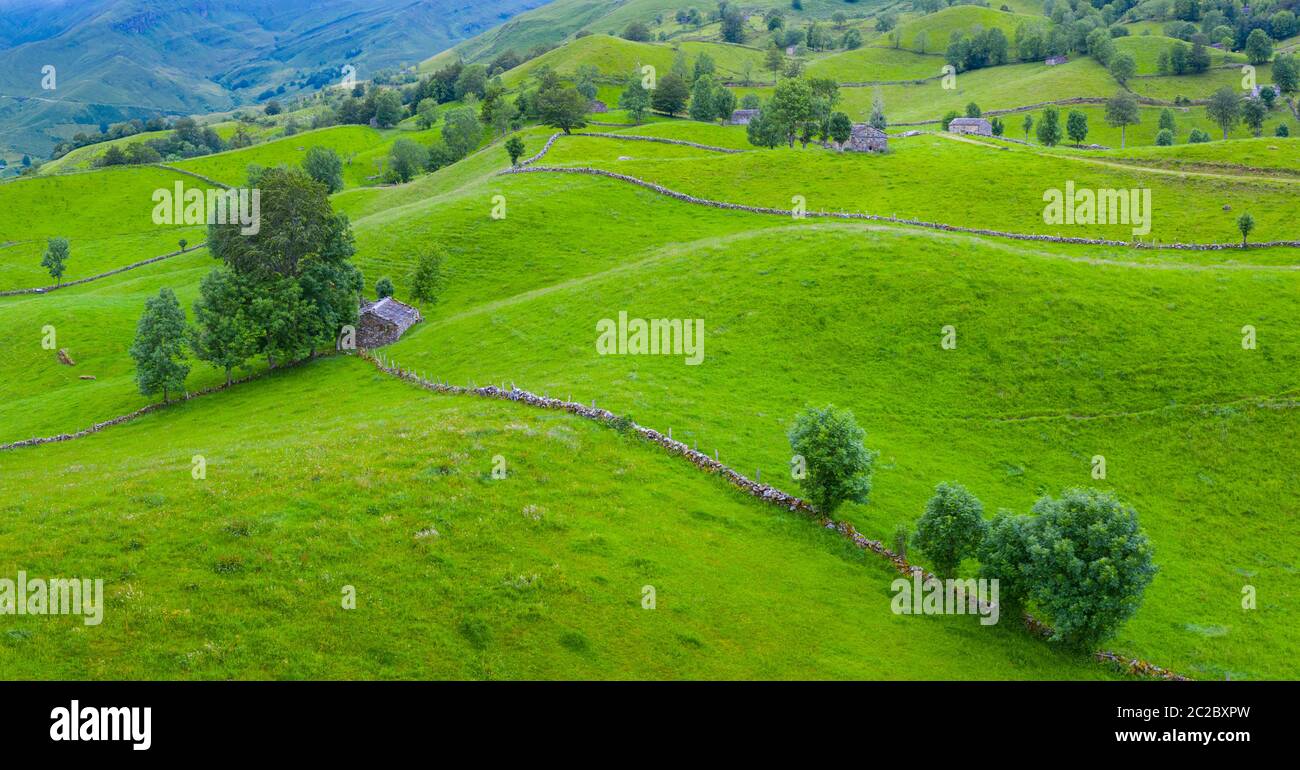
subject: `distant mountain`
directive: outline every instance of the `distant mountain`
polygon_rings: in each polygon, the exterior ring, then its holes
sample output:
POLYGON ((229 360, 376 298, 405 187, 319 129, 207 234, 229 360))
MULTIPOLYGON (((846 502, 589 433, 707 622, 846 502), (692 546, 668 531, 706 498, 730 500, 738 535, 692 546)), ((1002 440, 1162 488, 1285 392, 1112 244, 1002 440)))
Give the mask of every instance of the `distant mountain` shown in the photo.
POLYGON ((414 63, 502 23, 518 13, 546 4, 539 0, 0 0, 0 145, 0 151, 44 157, 56 141, 78 131, 97 130, 99 124, 155 114, 221 111, 257 101, 268 89, 292 91, 310 81, 337 80, 345 64, 354 66, 361 80, 376 71, 414 63), (42 88, 43 67, 54 66, 55 89, 42 88))

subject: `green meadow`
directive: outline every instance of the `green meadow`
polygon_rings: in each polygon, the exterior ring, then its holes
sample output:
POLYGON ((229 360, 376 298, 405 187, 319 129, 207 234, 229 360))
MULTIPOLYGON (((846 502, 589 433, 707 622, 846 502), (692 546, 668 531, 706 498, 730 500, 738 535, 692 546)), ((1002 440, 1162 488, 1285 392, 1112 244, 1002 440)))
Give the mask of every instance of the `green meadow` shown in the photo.
MULTIPOLYGON (((851 407, 878 457, 869 501, 844 505, 835 516, 891 547, 896 530, 913 527, 938 482, 959 481, 995 511, 1027 512, 1037 499, 1076 485, 1112 491, 1137 510, 1160 568, 1138 611, 1104 647, 1198 679, 1300 679, 1300 586, 1293 525, 1299 498, 1300 341, 1291 329, 1300 306, 1300 249, 1192 251, 1065 245, 870 222, 758 214, 693 205, 620 180, 551 170, 514 174, 495 136, 464 159, 400 185, 378 184, 379 167, 399 137, 431 143, 441 127, 417 132, 409 120, 393 130, 339 125, 175 163, 174 168, 239 186, 249 166, 298 165, 311 147, 329 147, 344 160, 345 187, 330 202, 350 220, 367 297, 384 276, 425 318, 381 354, 428 377, 461 385, 508 384, 605 408, 695 446, 741 472, 796 494, 787 431, 805 406, 851 407), (601 355, 596 325, 619 316, 703 320, 701 364, 677 355, 601 355), (434 248, 446 252, 437 301, 412 300, 414 265, 434 248)), ((430 393, 383 374, 357 355, 331 355, 273 370, 262 359, 235 373, 256 378, 73 441, 0 451, 0 575, 103 577, 104 623, 88 628, 78 617, 8 617, 0 637, 0 677, 27 679, 1107 679, 1122 673, 1027 633, 1013 616, 987 628, 971 617, 902 617, 889 611, 894 567, 798 514, 761 503, 656 446, 592 421, 506 402, 430 393)), ((1123 150, 1100 105, 1082 105, 1101 152, 926 134, 893 138, 885 155, 750 146, 745 129, 659 116, 637 126, 590 126, 557 141, 539 166, 624 173, 692 196, 781 210, 852 211, 1018 233, 1132 240, 1134 224, 1063 225, 1044 222, 1045 191, 1066 187, 1151 191, 1149 240, 1238 244, 1237 217, 1253 215, 1252 241, 1295 239, 1300 139, 1269 137, 1185 144, 1190 129, 1212 130, 1201 106, 1175 110, 1178 145, 1153 147, 1160 107, 1144 106, 1123 150), (663 138, 741 152, 636 140, 663 138)), ((12 341, 0 362, 0 443, 72 432, 143 407, 129 350, 146 300, 169 287, 189 314, 215 259, 203 249, 50 294, 0 297, 0 326, 12 341)), ((52 283, 39 263, 48 236, 71 239, 70 281, 203 241, 206 228, 153 225, 151 192, 197 178, 158 167, 91 169, 97 146, 75 151, 44 175, 0 184, 0 291, 52 283)), ((621 77, 640 62, 670 68, 674 46, 713 57, 725 78, 762 68, 763 52, 677 26, 667 0, 556 0, 452 50, 479 59, 562 30, 590 32, 503 75, 517 89, 544 65, 568 77, 590 64, 606 76, 598 96, 615 105, 621 77), (635 43, 607 34, 660 10, 668 42, 635 43)), ((1079 96, 1111 97, 1118 85, 1095 60, 1076 56, 1066 65, 1017 64, 959 74, 956 82, 843 88, 841 107, 861 121, 878 92, 892 124, 934 120, 973 101, 987 111, 1079 96)), ((923 30, 935 51, 953 29, 1015 26, 1042 13, 1038 0, 1014 0, 1011 13, 969 5, 902 20, 903 46, 808 54, 807 73, 856 83, 935 77, 943 57, 909 51, 923 30)), ((1135 77, 1136 93, 1201 98, 1237 70, 1217 69, 1202 77, 1135 77)), ((1148 70, 1165 37, 1117 39, 1148 70)), ((220 385, 224 373, 193 360, 189 392, 220 385)), ((515 132, 531 157, 557 129, 531 124, 515 132)), ((843 3, 807 0, 799 19, 827 19, 843 3)), ((885 5, 864 3, 850 24, 865 27, 885 5)), ((1021 113, 1009 114, 1007 136, 1020 139, 1021 113)))

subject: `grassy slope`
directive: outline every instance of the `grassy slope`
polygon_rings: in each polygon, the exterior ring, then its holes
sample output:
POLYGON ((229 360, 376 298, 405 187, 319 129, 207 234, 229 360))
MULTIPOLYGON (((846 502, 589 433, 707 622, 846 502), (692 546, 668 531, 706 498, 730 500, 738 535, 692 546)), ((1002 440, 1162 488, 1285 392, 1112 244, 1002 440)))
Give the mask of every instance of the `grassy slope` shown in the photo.
POLYGON ((685 164, 668 159, 634 159, 648 152, 637 143, 636 151, 591 146, 580 139, 558 142, 546 160, 546 165, 593 165, 662 184, 672 189, 711 199, 788 209, 795 194, 805 196, 809 210, 858 211, 1017 232, 1132 239, 1131 225, 1056 225, 1043 222, 1044 190, 1073 181, 1077 189, 1152 189, 1153 220, 1151 235, 1163 240, 1234 241, 1236 212, 1222 212, 1224 203, 1241 205, 1244 197, 1259 225, 1254 238, 1265 240, 1295 239, 1294 208, 1295 185, 1261 180, 1228 188, 1217 180, 1189 179, 1084 164, 1062 157, 1036 157, 1021 148, 989 147, 927 135, 894 140, 887 155, 839 154, 815 148, 754 151, 733 155, 713 154, 685 164), (973 189, 996 191, 996 195, 954 195, 947 192, 953 168, 963 168, 962 183, 973 189), (799 174, 785 173, 798 167, 799 174))
MULTIPOLYGON (((1041 16, 1005 12, 994 9, 971 5, 958 5, 945 8, 935 13, 921 16, 905 22, 899 25, 901 47, 916 51, 921 50, 919 37, 923 32, 926 36, 925 53, 943 52, 947 46, 953 32, 960 31, 969 33, 977 24, 985 29, 999 28, 1005 33, 1009 41, 1013 41, 1016 28, 1022 23, 1036 23, 1044 21, 1041 16)), ((876 45, 888 45, 881 42, 876 45)))
POLYGON ((75 174, 62 177, 35 177, 0 184, 0 211, 7 212, 0 233, 0 246, 0 290, 45 286, 55 282, 40 264, 49 237, 68 237, 71 249, 64 280, 75 280, 175 250, 179 239, 186 238, 191 244, 203 240, 205 227, 155 225, 152 219, 154 190, 171 189, 176 181, 182 181, 187 188, 206 186, 191 177, 152 167, 131 168, 121 167, 94 173, 75 174))
MULTIPOLYGON (((1158 75, 1158 60, 1160 53, 1169 50, 1172 45, 1181 41, 1163 36, 1151 35, 1149 36, 1134 36, 1115 38, 1116 52, 1132 54, 1137 66, 1137 75, 1158 75)), ((1209 49, 1212 68, 1232 63, 1244 63, 1246 59, 1244 54, 1228 51, 1209 49)))
POLYGON ((427 395, 377 374, 360 361, 337 358, 190 404, 81 442, 0 456, 4 487, 0 569, 5 574, 101 576, 107 600, 104 623, 88 631, 77 618, 18 618, 0 643, 0 671, 17 678, 1028 678, 1105 676, 1105 669, 1055 652, 1007 626, 982 627, 971 618, 902 617, 888 612, 889 567, 802 519, 746 499, 679 461, 601 427, 520 407, 427 395), (509 478, 494 482, 488 472, 497 453, 506 459, 509 478), (195 453, 207 459, 207 479, 196 482, 189 471, 195 453), (60 479, 57 503, 38 491, 53 471, 60 479), (356 587, 357 609, 341 610, 343 586, 356 587), (656 588, 656 609, 641 609, 643 585, 656 588))
MULTIPOLYGON (((574 177, 482 177, 503 161, 492 147, 462 163, 404 187, 344 192, 337 203, 355 216, 360 264, 370 281, 387 271, 402 289, 414 249, 435 239, 452 249, 444 303, 395 351, 400 361, 455 380, 506 380, 590 399, 721 451, 723 460, 776 477, 786 461, 782 428, 802 403, 831 401, 854 406, 883 455, 875 502, 845 512, 876 537, 914 519, 933 482, 955 477, 971 485, 990 505, 1024 509, 1037 494, 1087 480, 1087 460, 1099 451, 1111 460, 1111 483, 1141 509, 1165 569, 1142 613, 1117 641, 1118 646, 1202 676, 1294 676, 1294 579, 1278 524, 1294 513, 1278 508, 1296 497, 1294 471, 1282 465, 1294 411, 1230 403, 1245 397, 1293 393, 1297 348, 1275 330, 1293 313, 1295 273, 1140 269, 1068 262, 1061 256, 1133 258, 1125 252, 1033 249, 843 227, 784 231, 792 222, 688 207, 611 181, 574 177), (651 315, 707 318, 707 364, 689 368, 677 360, 596 358, 592 353, 594 321, 624 308, 651 315), (1235 607, 1244 574, 1261 587, 1261 612, 1244 618, 1235 607), (953 322, 961 328, 962 354, 936 359, 938 326, 953 322), (1240 351, 1238 329, 1246 322, 1258 324, 1264 345, 1255 355, 1240 351), (507 195, 510 214, 504 223, 486 216, 493 192, 507 195), (1091 422, 1050 417, 1066 413, 1116 415, 1091 422), (1189 519, 1199 538, 1185 537, 1189 519)), ((62 312, 81 337, 72 352, 95 351, 95 371, 116 373, 108 380, 81 384, 36 345, 1 378, 13 396, 0 405, 9 438, 73 428, 138 406, 124 353, 143 298, 163 283, 180 288, 185 305, 210 262, 196 254, 98 284, 45 297, 0 301, 0 326, 17 329, 33 315, 62 312), (101 309, 87 324, 91 298, 101 309)), ((627 154, 657 171, 716 163, 667 146, 572 139, 557 144, 612 162, 627 154)), ((671 122, 637 130, 668 135, 679 128, 699 142, 734 143, 741 132, 671 122)), ((810 187, 842 188, 804 153, 790 157, 810 187)), ((184 409, 220 424, 259 424, 200 411, 209 400, 184 409)), ((190 387, 213 382, 217 374, 201 367, 190 387)), ((1027 153, 1020 160, 1026 180, 1039 161, 1027 153)), ((776 195, 774 185, 726 188, 776 195)), ((1184 184, 1179 201, 1209 193, 1184 184)), ((533 129, 527 139, 534 148, 547 132, 533 129)), ((254 651, 233 666, 248 670, 254 651)))
POLYGON ((1256 139, 1244 139, 1230 142, 1218 141, 1201 144, 1185 144, 1168 147, 1146 147, 1107 151, 1101 157, 1130 158, 1149 164, 1170 167, 1220 166, 1230 170, 1237 167, 1279 169, 1300 173, 1300 140, 1263 137, 1256 139))
MULTIPOLYGON (((1063 124, 1071 110, 1077 110, 1087 115, 1089 130, 1085 142, 1119 149, 1121 142, 1121 129, 1111 126, 1105 121, 1105 105, 1064 105, 1059 108, 1063 124)), ((1196 106, 1188 108, 1170 107, 1176 123, 1175 143, 1186 143, 1191 129, 1200 129, 1216 139, 1222 136, 1222 129, 1207 116, 1204 106, 1196 106)), ((1141 107, 1140 112, 1140 123, 1126 128, 1126 147, 1143 146, 1153 151, 1161 148, 1154 147, 1159 127, 1159 120, 1163 107, 1141 107)), ((1294 134, 1298 124, 1288 110, 1280 108, 1273 111, 1264 124, 1265 137, 1271 137, 1278 124, 1287 123, 1294 134)), ((1023 124, 1024 111, 1000 116, 1006 125, 1006 136, 1024 140, 1023 124)), ((1240 124, 1229 133, 1230 138, 1245 140, 1253 136, 1248 128, 1240 124)), ((1041 109, 1029 110, 1037 123, 1041 118, 1041 109)), ((1273 143, 1293 144, 1293 139, 1271 139, 1273 143)), ((1028 140, 1037 142, 1032 129, 1028 140)))

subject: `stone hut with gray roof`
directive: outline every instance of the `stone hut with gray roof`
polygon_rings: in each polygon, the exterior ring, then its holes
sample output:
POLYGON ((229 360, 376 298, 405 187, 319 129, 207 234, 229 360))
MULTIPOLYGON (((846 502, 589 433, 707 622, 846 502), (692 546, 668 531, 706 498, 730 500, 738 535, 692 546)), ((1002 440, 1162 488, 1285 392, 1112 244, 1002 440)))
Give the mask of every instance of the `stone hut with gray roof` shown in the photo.
POLYGON ((983 118, 979 118, 961 117, 952 119, 949 124, 948 131, 955 134, 965 134, 991 137, 993 134, 991 122, 983 118))
POLYGON ((736 109, 724 123, 724 125, 747 125, 757 116, 760 111, 756 109, 736 109))
POLYGON ((370 349, 390 344, 398 340, 406 330, 423 319, 420 312, 415 308, 400 302, 389 296, 372 303, 363 302, 360 309, 357 333, 357 347, 370 349))
POLYGON ((887 135, 882 131, 866 123, 857 123, 852 125, 850 137, 844 145, 842 149, 855 152, 885 152, 887 148, 887 135))

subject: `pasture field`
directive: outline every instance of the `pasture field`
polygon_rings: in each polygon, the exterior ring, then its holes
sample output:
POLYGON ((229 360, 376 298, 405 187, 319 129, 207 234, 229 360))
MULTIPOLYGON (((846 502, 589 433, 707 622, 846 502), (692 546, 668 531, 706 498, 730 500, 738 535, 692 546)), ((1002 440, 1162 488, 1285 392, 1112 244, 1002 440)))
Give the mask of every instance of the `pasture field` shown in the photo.
MULTIPOLYGON (((590 126, 558 139, 533 172, 515 174, 496 135, 463 160, 395 186, 373 179, 396 139, 435 142, 441 128, 333 126, 172 165, 235 186, 250 166, 298 165, 311 146, 331 147, 344 159, 346 188, 329 199, 350 221, 367 298, 385 277, 425 318, 381 353, 402 366, 457 385, 507 384, 598 406, 674 436, 747 475, 798 494, 787 432, 803 407, 850 407, 877 456, 871 496, 834 514, 892 548, 898 528, 912 529, 938 482, 959 481, 995 511, 1028 512, 1036 500, 1074 486, 1112 491, 1137 510, 1160 569, 1136 613, 1104 647, 1198 679, 1300 679, 1300 589, 1293 523, 1300 512, 1300 336, 1300 248, 1239 249, 1238 216, 1253 215, 1252 242, 1299 239, 1300 139, 1268 137, 1185 145, 1192 127, 1218 135, 1199 106, 1176 110, 1179 145, 1153 148, 1159 108, 1146 105, 1123 150, 1100 105, 1063 106, 1087 113, 1098 152, 938 135, 895 136, 883 155, 750 146, 745 129, 657 115, 638 127, 590 126), (864 212, 967 228, 1132 241, 1136 224, 1067 225, 1044 222, 1045 192, 1061 188, 1150 191, 1150 239, 1234 246, 1204 251, 1073 245, 871 222, 752 213, 688 203, 618 179, 549 169, 626 174, 691 196, 771 209, 864 212), (598 324, 620 317, 701 320, 706 333, 698 366, 679 355, 608 355, 597 349, 598 324), (437 301, 413 300, 415 264, 434 249, 445 255, 437 301), (1257 590, 1258 609, 1242 610, 1244 588, 1257 590)), ((10 679, 1115 679, 1121 672, 1026 632, 1016 617, 987 628, 971 617, 901 616, 889 611, 894 567, 799 514, 765 504, 618 428, 508 402, 430 393, 383 374, 358 355, 334 354, 271 370, 260 357, 236 373, 253 379, 76 440, 0 451, 0 574, 104 576, 105 621, 91 634, 79 618, 9 618, 0 639, 0 670, 10 679), (340 606, 347 588, 356 589, 357 610, 340 606)), ((203 249, 49 294, 0 297, 0 328, 14 341, 0 360, 0 444, 73 431, 144 407, 130 350, 146 299, 172 288, 191 321, 200 281, 218 262, 203 249), (56 349, 39 344, 52 326, 56 349)), ((0 184, 0 291, 50 283, 39 263, 46 237, 70 238, 69 281, 203 241, 206 228, 153 225, 151 192, 197 178, 159 167, 88 169, 94 153, 76 151, 45 175, 0 184)), ((613 78, 642 62, 669 69, 675 43, 693 58, 706 51, 728 78, 750 63, 762 78, 762 49, 682 38, 711 33, 677 27, 669 0, 556 0, 454 50, 480 60, 520 41, 590 31, 504 75, 516 89, 543 65, 569 76, 588 63, 613 78), (607 34, 661 10, 674 44, 630 42, 607 34)), ((860 121, 879 92, 894 130, 976 103, 987 112, 1079 96, 1110 97, 1119 86, 1095 60, 1077 56, 1066 65, 1019 64, 959 74, 953 90, 937 82, 841 89, 841 108, 860 121)), ((1039 21, 1039 0, 1011 0, 1012 13, 966 5, 903 20, 904 45, 808 56, 808 74, 855 82, 937 76, 942 57, 906 50, 922 32, 938 47, 952 30, 1039 21)), ((1236 69, 1198 77, 1133 79, 1136 92, 1201 97, 1236 69)), ((533 123, 517 131, 528 159, 558 130, 533 123)), ((187 391, 216 387, 224 373, 192 359, 187 391)), ((807 0, 790 23, 828 18, 843 2, 807 0)), ((1118 39, 1148 68, 1164 37, 1118 39)), ((888 4, 863 2, 850 8, 859 27, 888 4)), ((597 95, 614 106, 620 87, 606 79, 597 95)), ((1010 138, 1021 138, 1020 112, 1004 116, 1010 138)), ((749 23, 785 1, 760 0, 749 23)))
POLYGON ((172 190, 178 180, 188 188, 208 188, 193 177, 154 167, 115 167, 101 171, 63 176, 25 178, 0 184, 0 211, 5 212, 0 229, 0 266, 0 291, 54 285, 55 281, 40 264, 50 237, 68 237, 71 253, 63 279, 66 283, 177 250, 180 238, 193 245, 205 239, 205 226, 161 225, 153 223, 153 193, 160 189, 172 190))

